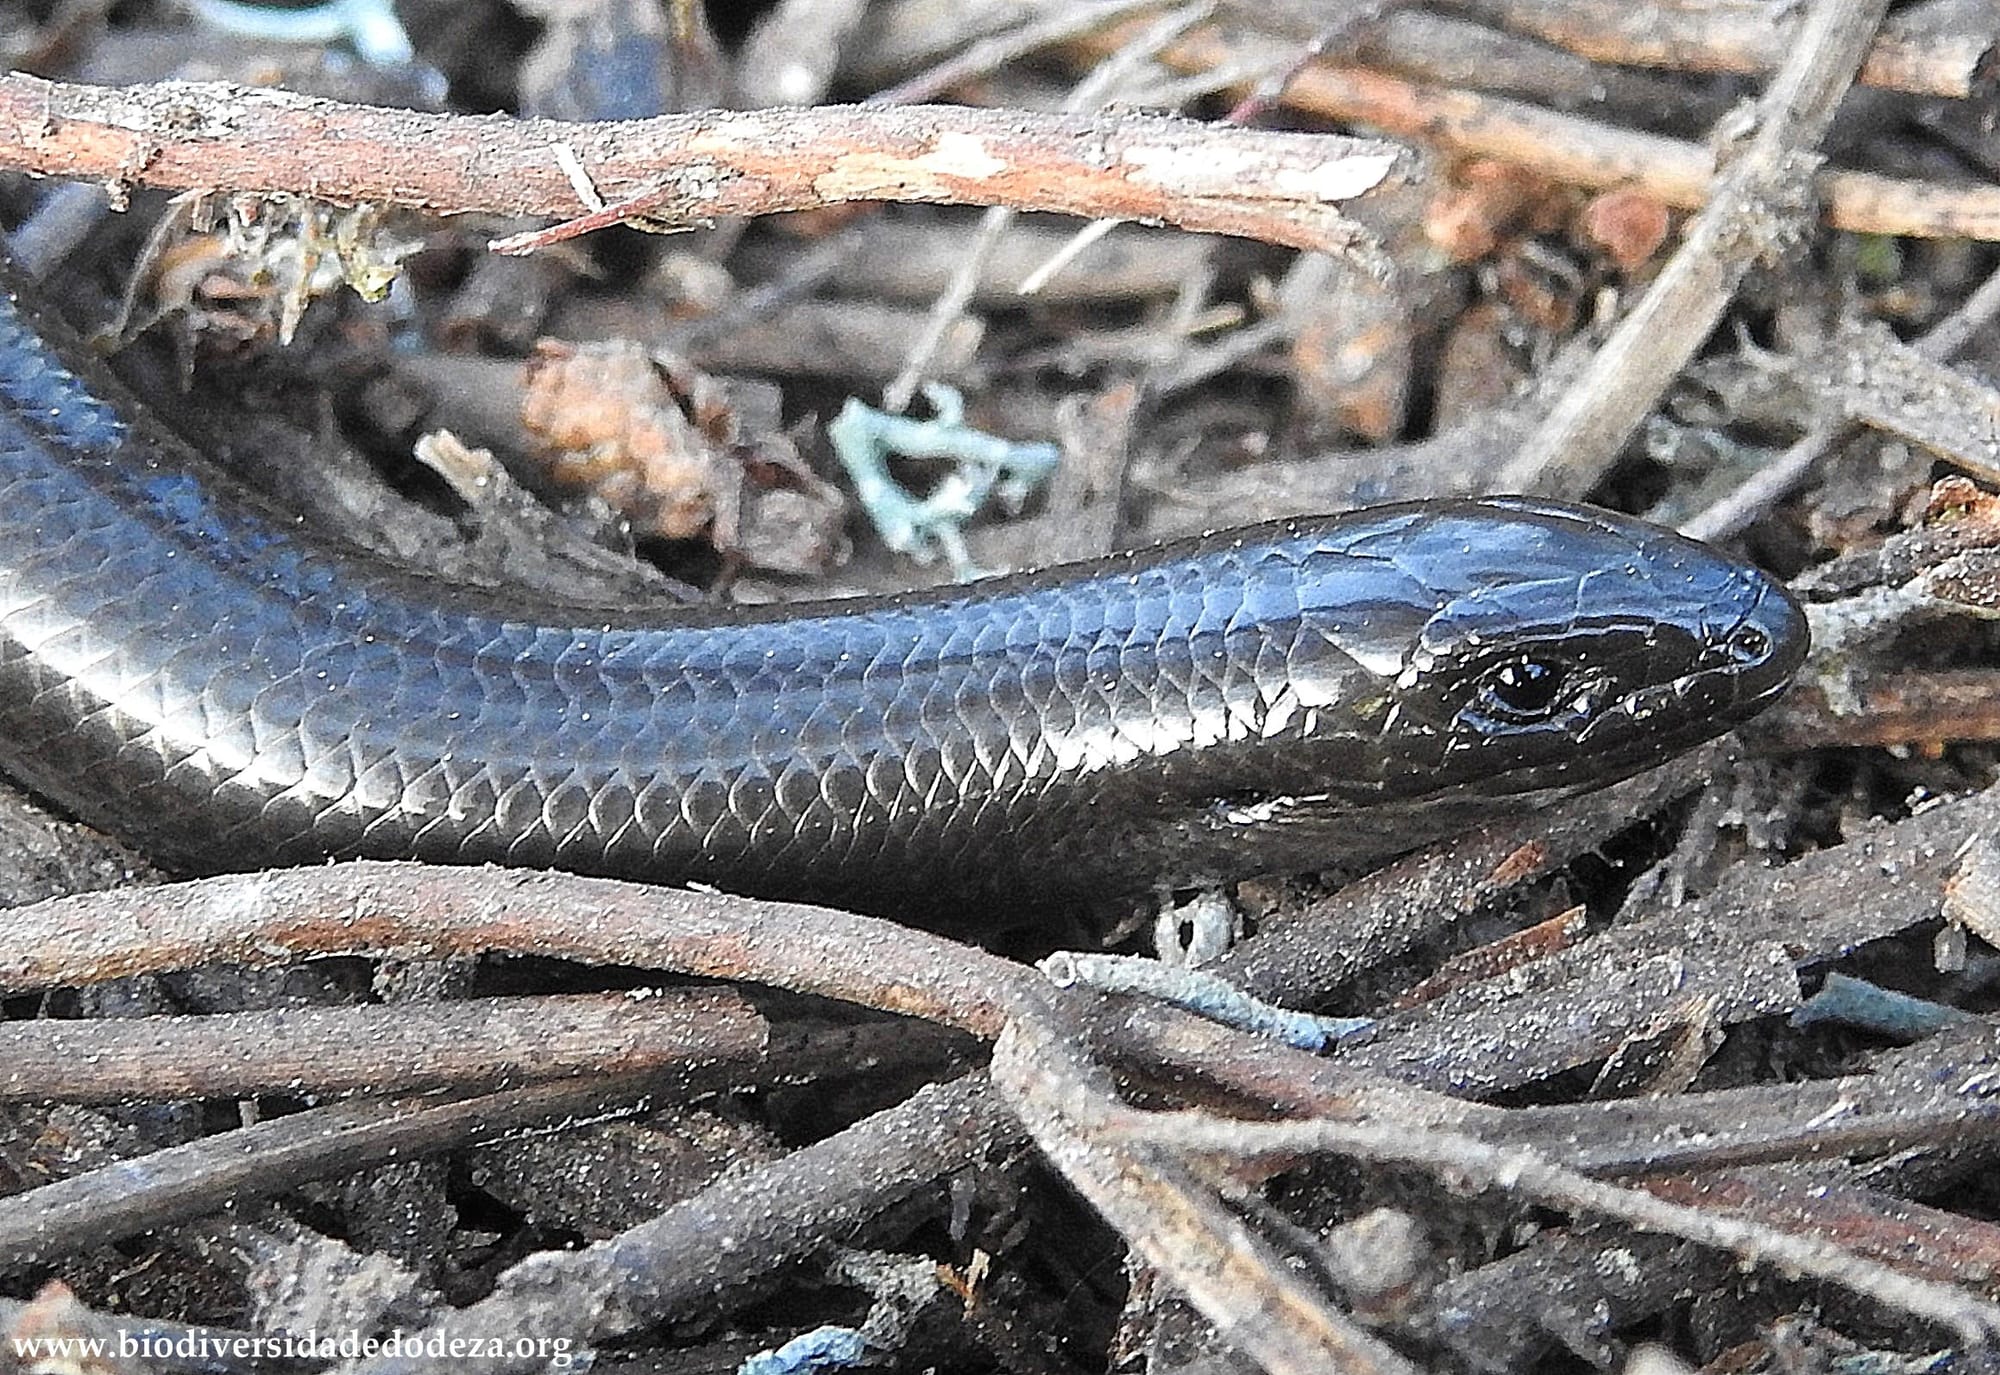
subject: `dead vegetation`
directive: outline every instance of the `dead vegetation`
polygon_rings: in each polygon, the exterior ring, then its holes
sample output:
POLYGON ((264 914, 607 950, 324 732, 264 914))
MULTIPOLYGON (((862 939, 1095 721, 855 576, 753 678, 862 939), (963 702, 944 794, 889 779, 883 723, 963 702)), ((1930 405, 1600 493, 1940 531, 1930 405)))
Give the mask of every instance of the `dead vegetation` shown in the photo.
POLYGON ((1318 1057, 1136 1000, 1058 989, 1021 961, 1061 946, 1137 948, 1144 916, 1111 904, 1060 929, 975 932, 993 950, 838 912, 559 876, 365 864, 170 883, 111 842, 14 803, 0 823, 0 1323, 14 1339, 145 1335, 143 1350, 0 1355, 0 1370, 564 1369, 583 1360, 693 1372, 784 1347, 777 1369, 1080 1371, 1979 1370, 2000 1343, 2000 1039, 1995 1038, 2000 709, 2000 396, 1997 24, 1986 0, 1645 3, 1539 0, 1359 4, 789 0, 701 16, 680 0, 410 0, 396 25, 349 5, 344 59, 142 6, 13 9, 0 88, 0 167, 74 182, 11 180, 14 253, 79 320, 135 340, 120 365, 191 433, 314 520, 447 576, 616 600, 884 589, 950 573, 887 554, 829 460, 823 428, 851 397, 903 411, 925 384, 950 383, 983 436, 1062 448, 1050 481, 931 472, 1006 497, 935 545, 978 569, 1066 559, 1203 528, 1401 498, 1522 489, 1603 501, 1733 545, 1791 577, 1814 614, 1816 655, 1792 696, 1737 737, 1598 794, 1438 845, 1369 875, 1242 884, 1252 935, 1208 967, 1270 1002, 1379 1016, 1374 1032, 1318 1057), (335 1345, 279 1354, 250 1340, 310 1333, 335 1345))

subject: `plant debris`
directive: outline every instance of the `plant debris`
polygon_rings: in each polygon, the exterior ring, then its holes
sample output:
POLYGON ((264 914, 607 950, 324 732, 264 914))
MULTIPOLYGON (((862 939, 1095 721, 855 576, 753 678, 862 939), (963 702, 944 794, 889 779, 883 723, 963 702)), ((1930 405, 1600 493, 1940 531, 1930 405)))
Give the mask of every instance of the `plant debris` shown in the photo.
POLYGON ((300 519, 438 575, 603 607, 776 601, 911 587, 1265 519, 1493 490, 1540 491, 1651 516, 1775 569, 1809 605, 1817 649, 1787 699, 1733 736, 1618 785, 1444 841, 1371 872, 1279 875, 1179 906, 1107 901, 1038 925, 941 934, 853 913, 567 875, 372 862, 210 877, 173 874, 10 793, 0 807, 0 1372, 544 1372, 596 1363, 755 1371, 1984 1371, 2000 1349, 2000 897, 2000 185, 2000 37, 1986 0, 1817 0, 1791 7, 1541 0, 1404 5, 874 0, 479 0, 448 6, 339 0, 271 16, 243 4, 21 10, 0 84, 0 168, 14 255, 167 419, 300 519), (1160 983, 1225 1004, 1368 1021, 1316 1055, 1132 994, 1160 983), (1127 962, 1151 942, 1207 955, 1200 973, 1127 962), (832 440, 890 435, 844 475, 832 440))

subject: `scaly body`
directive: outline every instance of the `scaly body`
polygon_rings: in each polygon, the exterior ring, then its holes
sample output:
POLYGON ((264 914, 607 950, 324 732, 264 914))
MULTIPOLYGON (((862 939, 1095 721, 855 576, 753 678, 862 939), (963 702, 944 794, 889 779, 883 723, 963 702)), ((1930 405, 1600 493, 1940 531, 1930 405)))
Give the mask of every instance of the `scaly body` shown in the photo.
POLYGON ((1609 783, 1743 718, 1780 690, 1804 651, 1802 620, 1785 592, 1762 574, 1660 530, 1581 508, 1527 501, 1418 503, 1244 529, 1082 565, 931 593, 722 614, 616 615, 438 584, 319 537, 216 472, 20 305, 0 302, 0 770, 170 860, 210 869, 363 854, 550 866, 791 896, 1029 901, 1375 858, 1533 800, 1609 783))

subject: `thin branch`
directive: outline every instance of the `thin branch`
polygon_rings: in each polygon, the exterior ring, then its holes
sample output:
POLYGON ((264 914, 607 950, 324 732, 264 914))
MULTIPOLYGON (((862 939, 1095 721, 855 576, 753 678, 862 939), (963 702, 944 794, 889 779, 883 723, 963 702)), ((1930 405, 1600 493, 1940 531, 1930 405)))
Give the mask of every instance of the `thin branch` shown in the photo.
POLYGON ((612 1112, 635 1112, 654 1088, 675 1086, 671 1076, 627 1075, 578 1081, 560 1081, 488 1095, 469 1095, 446 1101, 415 1099, 364 1100, 294 1113, 110 1164, 0 1199, 0 1268, 10 1269, 75 1254, 96 1245, 289 1190, 304 1182, 349 1174, 392 1160, 501 1139, 524 1126, 612 1112))
POLYGON ((1597 1181, 1530 1151, 1493 1145, 1443 1128, 1414 1133, 1401 1124, 1318 1121, 1257 1122, 1219 1119, 1191 1112, 1145 1114, 1127 1110, 1105 1130, 1178 1152, 1197 1151, 1235 1160, 1330 1151, 1375 1163, 1417 1166, 1462 1186, 1493 1188, 1575 1212, 1611 1217, 1642 1230, 1677 1236, 1734 1253, 1740 1260, 1822 1279, 1950 1329, 1967 1342, 1983 1343, 2000 1336, 2000 1306, 1956 1287, 1903 1273, 1820 1237, 1786 1232, 1750 1218, 1734 1217, 1662 1198, 1645 1191, 1597 1181))
POLYGON ((1758 102, 1756 132, 1721 177, 1711 202, 1693 222, 1665 269, 1498 476, 1500 490, 1536 490, 1583 495, 1607 471, 1628 438, 1711 331, 1754 262, 1795 242, 1811 214, 1810 173, 1818 159, 1812 157, 1886 12, 1888 0, 1816 0, 1797 36, 1797 48, 1758 102))
POLYGON ((114 90, 9 75, 0 78, 0 168, 181 190, 304 194, 341 202, 383 202, 448 214, 472 211, 565 217, 557 227, 495 245, 515 252, 628 220, 673 227, 864 200, 1009 206, 1098 218, 1135 219, 1325 251, 1353 242, 1357 230, 1336 207, 1383 184, 1408 157, 1389 144, 1337 136, 1250 130, 1128 112, 1090 117, 956 107, 825 108, 706 113, 596 124, 434 114, 354 105, 216 83, 171 83, 114 90), (584 203, 563 164, 581 166, 604 209, 584 203))
MULTIPOLYGON (((1693 538, 1712 541, 1730 538, 1747 527, 1801 482, 1823 454, 1848 433, 1852 411, 1843 411, 1838 415, 1815 420, 1798 440, 1733 491, 1682 524, 1681 530, 1693 538)), ((1989 275, 1955 311, 1932 327, 1912 347, 1917 354, 1941 365, 1965 346, 2000 310, 2000 271, 1989 275)))
POLYGON ((1363 878, 1224 954, 1211 969, 1261 997, 1300 1006, 1320 1006, 1367 970, 1444 936, 1454 924, 1515 888, 1538 881, 1678 798, 1704 785, 1728 756, 1729 745, 1714 745, 1609 788, 1433 845, 1363 878))
MULTIPOLYGON (((1285 105, 1305 113, 1358 124, 1455 154, 1492 157, 1522 164, 1563 183, 1592 188, 1629 186, 1675 208, 1694 208, 1706 204, 1718 184, 1714 154, 1703 145, 1620 127, 1518 101, 1447 86, 1407 80, 1368 68, 1317 64, 1300 71, 1285 92, 1285 105)), ((1855 232, 1930 238, 2000 239, 2000 188, 1984 183, 1943 184, 1847 170, 1824 170, 1813 181, 1824 223, 1855 232)), ((1252 45, 1201 32, 1165 51, 1161 59, 1185 71, 1239 67, 1252 45)), ((1084 53, 1096 51, 1096 39, 1079 45, 1084 53)))
POLYGON ((420 1353, 440 1349, 506 1353, 481 1360, 480 1369, 493 1375, 546 1371, 550 1339, 567 1339, 577 1348, 669 1319, 714 1318, 718 1297, 837 1244, 873 1215, 997 1151, 1018 1149, 1018 1130, 983 1075, 921 1089, 908 1100, 776 1161, 727 1173, 705 1190, 621 1234, 578 1251, 537 1253, 502 1273, 488 1296, 411 1335, 402 1355, 381 1355, 348 1367, 352 1375, 430 1375, 439 1365, 420 1353))
POLYGON ((1777 750, 1793 751, 1824 747, 1928 750, 1950 742, 2000 742, 2000 674, 1989 668, 1859 674, 1843 693, 1858 704, 1837 708, 1822 688, 1797 688, 1755 727, 1754 739, 1777 750))
POLYGON ((768 1031, 762 1019, 735 995, 715 990, 670 989, 639 996, 627 993, 481 999, 419 1005, 296 1008, 210 1015, 0 1021, 0 1101, 109 1102, 243 1096, 257 1094, 413 1093, 448 1087, 462 1090, 611 1073, 657 1072, 727 1061, 755 1061, 762 1053, 768 1031))
MULTIPOLYGON (((925 326, 906 351, 904 364, 883 391, 883 408, 897 414, 908 409, 950 331, 963 319, 981 273, 1018 214, 1012 207, 996 206, 988 208, 946 287, 931 306, 925 326)), ((1128 47, 1106 58, 1082 78, 1062 104, 1066 113, 1085 114, 1104 106, 1131 79, 1134 68, 1203 17, 1202 6, 1184 6, 1146 27, 1128 47)))
POLYGON ((1416 1375, 1417 1368, 1338 1309, 1311 1279, 1309 1267, 1293 1262, 1237 1216, 1174 1153, 1119 1129, 1135 1116, 1113 1096, 1106 1074, 1081 1056, 1076 1038, 1052 1024, 1052 1016, 1024 1012, 1014 1018, 994 1044, 993 1081, 1046 1156, 1150 1264, 1156 1266, 1228 1339, 1272 1375, 1304 1375, 1325 1370, 1350 1375, 1416 1375))
POLYGON ((358 861, 335 866, 213 878, 146 889, 124 889, 59 898, 10 911, 7 942, 0 950, 0 990, 24 991, 228 961, 265 969, 299 958, 353 955, 437 958, 506 952, 756 981, 931 1020, 989 1037, 996 1032, 1008 1004, 1042 982, 1032 969, 895 923, 814 907, 558 874, 358 861))
POLYGON ((1857 834, 1849 843, 1812 852, 1774 872, 1754 863, 1735 866, 1702 896, 1605 929, 1585 942, 1509 974, 1462 988, 1384 1021, 1373 1037, 1340 1048, 1345 1064, 1374 1069, 1410 1083, 1471 1094, 1497 1094, 1612 1055, 1632 1037, 1646 1038, 1682 1021, 1695 1006, 1715 1025, 1790 1013, 1802 1002, 1797 971, 1936 918, 1943 904, 1943 886, 1959 847, 2000 822, 2000 788, 1940 803, 1904 820, 1857 834))
POLYGON ((897 105, 932 100, 965 83, 979 79, 1024 56, 1118 22, 1130 14, 1159 7, 1161 0, 1107 0, 1087 7, 1058 7, 1047 15, 1035 15, 1004 33, 970 42, 959 51, 920 72, 870 96, 867 105, 897 105))
MULTIPOLYGON (((1778 68, 1801 38, 1795 12, 1777 13, 1755 0, 1682 0, 1670 5, 1631 6, 1612 0, 1455 0, 1454 8, 1605 64, 1650 66, 1678 71, 1756 74, 1778 68)), ((1990 12, 1977 0, 1933 0, 1892 17, 1870 43, 1857 77, 1858 84, 1963 100, 1973 94, 1978 75, 1990 65, 1997 44, 1990 12)))

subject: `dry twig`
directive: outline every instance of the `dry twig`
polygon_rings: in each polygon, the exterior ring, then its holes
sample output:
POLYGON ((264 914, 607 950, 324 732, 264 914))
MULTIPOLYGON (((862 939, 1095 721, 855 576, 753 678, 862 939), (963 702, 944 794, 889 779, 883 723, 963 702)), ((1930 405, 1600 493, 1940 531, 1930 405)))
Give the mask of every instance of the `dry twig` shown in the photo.
POLYGON ((1812 205, 1808 186, 1817 148, 1887 9, 1886 0, 1815 0, 1798 34, 1795 48, 1758 103, 1755 132, 1723 172, 1710 202, 1691 224, 1672 259, 1578 378, 1498 475, 1501 490, 1534 490, 1584 495, 1608 469, 1625 442, 1712 329, 1752 265, 1795 244, 1812 205))
MULTIPOLYGON (((1682 532, 1700 540, 1722 540, 1740 533, 1756 518, 1800 483, 1816 462, 1847 432, 1851 421, 1868 418, 1862 407, 1838 405, 1837 394, 1827 399, 1835 414, 1814 420, 1799 439, 1729 495, 1681 525, 1682 532)), ((2000 311, 2000 272, 1993 273, 1944 320, 1923 335, 1909 350, 1950 377, 1949 389, 1963 395, 1968 403, 1960 429, 1979 436, 1978 418, 1990 393, 1941 367, 2000 311)), ((1831 382, 1852 374, 1856 359, 1847 359, 1847 367, 1821 372, 1831 382)), ((1977 443, 1965 447, 1977 453, 1977 443)))
POLYGON ((672 1076, 629 1075, 565 1081, 441 1102, 418 1098, 361 1101, 299 1112, 110 1164, 0 1199, 0 1268, 9 1270, 71 1255, 95 1245, 285 1192, 304 1182, 345 1175, 439 1149, 496 1140, 523 1127, 639 1111, 649 1091, 676 1085, 672 1076))
POLYGON ((0 1021, 0 1100, 94 1102, 247 1096, 260 1093, 409 1093, 638 1072, 659 1073, 725 1061, 753 1061, 762 1055, 767 1031, 762 1018, 733 995, 693 990, 661 990, 650 993, 465 1000, 438 1004, 293 1009, 198 1016, 0 1021))
MULTIPOLYGON (((1556 181, 1589 188, 1630 187, 1673 207, 1694 208, 1708 203, 1717 181, 1715 152, 1695 143, 1607 124, 1594 119, 1460 88, 1404 79, 1370 68, 1320 63, 1301 70, 1286 87, 1285 104, 1305 114, 1357 124, 1453 154, 1497 159, 1525 166, 1556 181)), ((1981 182, 1941 183, 1832 168, 1813 177, 1813 193, 1826 225, 1856 232, 1931 238, 2000 239, 2000 189, 1981 182)), ((1262 51, 1262 46, 1204 31, 1164 51, 1161 58, 1185 70, 1237 69, 1247 61, 1246 48, 1262 51)))
MULTIPOLYGON (((1777 16, 1764 6, 1739 0, 1690 0, 1636 9, 1604 0, 1460 0, 1454 7, 1513 31, 1529 34, 1600 62, 1695 72, 1763 73, 1777 69, 1800 42, 1801 19, 1795 11, 1777 16)), ((1861 85, 1962 100, 1972 95, 1980 72, 1990 63, 1996 41, 1983 6, 1963 0, 1933 0, 1895 14, 1869 44, 1856 78, 1861 85)))
POLYGON ((263 969, 298 958, 341 954, 427 958, 508 952, 761 982, 932 1020, 988 1037, 997 1031, 1009 1000, 1039 980, 1023 967, 934 935, 828 909, 547 873, 445 868, 409 863, 355 861, 328 868, 278 871, 54 899, 9 913, 9 944, 0 951, 0 989, 17 992, 225 962, 263 969))
POLYGON ((957 107, 824 108, 707 113, 595 125, 422 113, 317 100, 277 91, 196 82, 116 89, 53 83, 17 74, 0 77, 0 168, 113 183, 235 193, 304 193, 340 202, 381 202, 448 214, 472 211, 565 217, 561 225, 495 245, 516 252, 630 220, 673 227, 865 200, 1002 205, 1100 218, 1145 220, 1323 251, 1352 242, 1357 231, 1337 207, 1384 184, 1406 156, 1389 144, 1334 136, 1246 130, 1130 113, 1085 118, 957 107), (581 166, 605 208, 582 202, 564 164, 581 166))
POLYGON ((1735 1253, 1740 1259, 1825 1280, 1953 1331, 1960 1340, 1980 1346, 2000 1336, 2000 1306, 1952 1286, 1899 1271, 1810 1233, 1786 1233, 1755 1220, 1682 1203, 1645 1191, 1601 1183, 1525 1150, 1492 1146, 1457 1132, 1412 1133, 1400 1126, 1325 1121, 1275 1122, 1224 1121, 1194 1113, 1158 1114, 1125 1113, 1106 1123, 1106 1131, 1179 1152, 1198 1152, 1233 1159, 1332 1151, 1383 1164, 1413 1165, 1476 1188, 1503 1188, 1557 1207, 1615 1218, 1641 1230, 1671 1234, 1735 1253))
POLYGON ((1628 1037, 1646 1036, 1699 1001, 1710 1003, 1720 1024, 1791 1012, 1801 1000, 1796 968, 1835 959, 1858 946, 1935 918, 1943 905, 1943 882, 1961 846, 1991 835, 2000 818, 2000 788, 1949 802, 1795 861, 1774 874, 1755 865, 1737 866, 1715 889, 1698 899, 1616 927, 1525 970, 1451 993, 1387 1021, 1373 1040, 1341 1048, 1342 1058, 1409 1082, 1463 1092, 1492 1094, 1612 1055, 1628 1037))
POLYGON ((1075 1038, 1042 1014, 1017 1015, 995 1043, 992 1070, 996 1084, 1051 1163, 1233 1343, 1273 1375, 1306 1375, 1333 1370, 1359 1375, 1416 1375, 1417 1368, 1336 1308, 1307 1275, 1233 1212, 1172 1152, 1140 1139, 1117 1139, 1117 1130, 1132 1115, 1113 1097, 1105 1075, 1078 1055, 1075 1038))
POLYGON ((1366 971, 1444 935, 1454 923, 1518 887, 1548 876, 1632 824, 1704 784, 1727 757, 1726 746, 1712 746, 1604 791, 1435 845, 1375 872, 1229 951, 1213 968, 1259 997, 1290 1004, 1320 1006, 1366 971))

